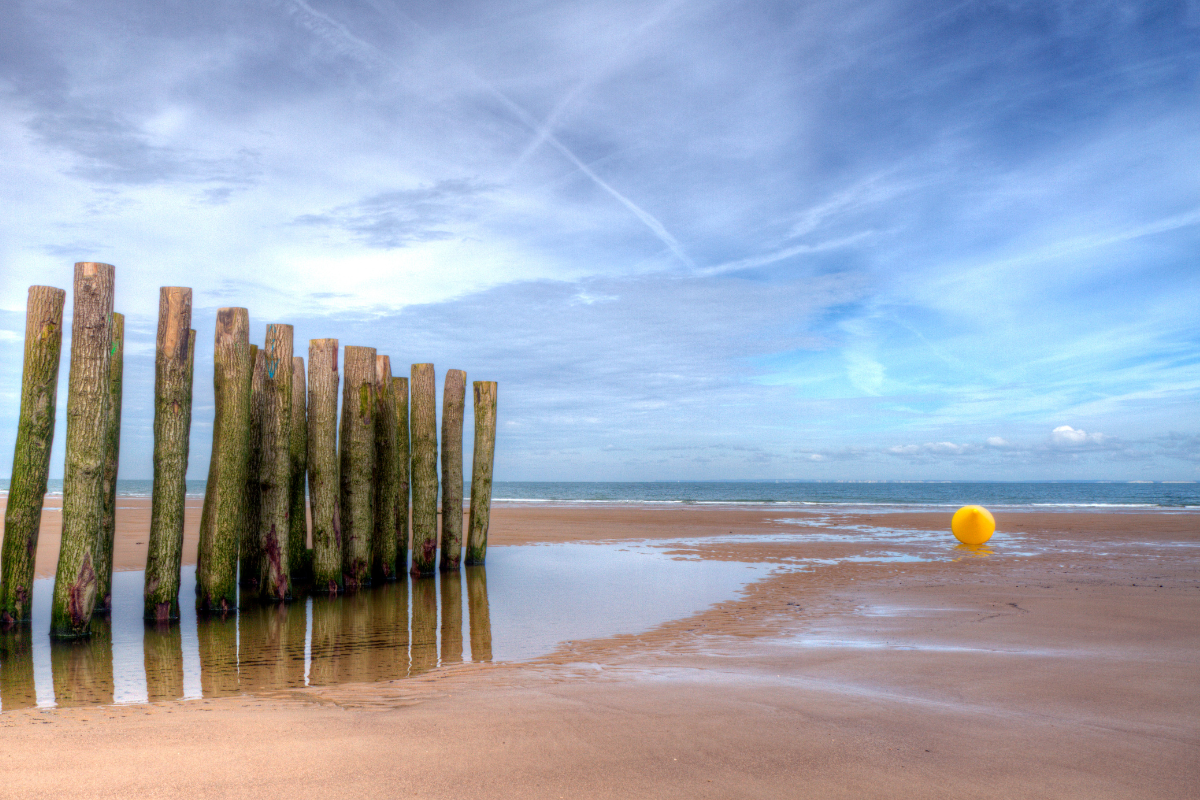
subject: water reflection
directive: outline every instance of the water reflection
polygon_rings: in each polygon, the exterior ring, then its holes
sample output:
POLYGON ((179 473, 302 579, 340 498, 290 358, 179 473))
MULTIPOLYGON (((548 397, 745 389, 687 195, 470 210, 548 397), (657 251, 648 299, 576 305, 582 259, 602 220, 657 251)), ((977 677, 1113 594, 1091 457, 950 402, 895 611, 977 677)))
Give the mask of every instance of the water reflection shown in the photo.
POLYGON ((994 551, 983 544, 976 545, 960 544, 954 548, 956 555, 951 561, 958 561, 967 558, 981 558, 993 555, 994 551))
MULTIPOLYGON (((209 698, 356 682, 391 681, 425 673, 443 664, 527 659, 551 652, 563 641, 638 632, 694 613, 726 599, 774 567, 731 562, 681 561, 651 546, 571 545, 496 547, 487 565, 432 577, 399 580, 341 597, 311 596, 286 605, 254 605, 222 617, 187 615, 176 625, 159 627, 142 622, 142 572, 120 572, 113 575, 113 611, 110 620, 97 620, 93 635, 87 641, 52 643, 48 635, 53 580, 35 583, 32 625, 0 633, 0 711, 32 706, 75 705, 209 698)), ((181 596, 194 592, 194 568, 186 567, 182 575, 181 596)))
POLYGON ((51 661, 55 699, 58 707, 74 707, 99 704, 112 704, 114 696, 112 631, 108 618, 93 618, 90 636, 80 639, 51 642, 51 661))

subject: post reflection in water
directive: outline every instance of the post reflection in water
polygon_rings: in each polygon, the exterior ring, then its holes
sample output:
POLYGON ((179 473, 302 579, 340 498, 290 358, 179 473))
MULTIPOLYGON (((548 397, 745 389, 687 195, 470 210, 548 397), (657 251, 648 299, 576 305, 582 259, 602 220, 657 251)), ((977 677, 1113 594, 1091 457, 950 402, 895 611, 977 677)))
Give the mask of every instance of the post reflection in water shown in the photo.
POLYGON ((11 630, 0 631, 0 711, 35 707, 37 702, 34 678, 33 647, 31 639, 31 627, 27 625, 20 625, 11 630))
POLYGON ((92 620, 90 636, 69 641, 52 641, 51 646, 52 678, 56 704, 60 707, 74 707, 99 704, 112 704, 114 697, 112 636, 111 624, 108 619, 97 617, 92 620))
POLYGON ((461 663, 463 659, 462 604, 461 574, 457 571, 440 573, 441 604, 441 664, 461 663))
POLYGON ((411 660, 410 675, 416 675, 429 671, 437 666, 437 621, 438 613, 436 591, 436 577, 413 577, 412 582, 411 660))
POLYGON ((51 679, 54 703, 65 707, 141 700, 135 687, 144 673, 147 702, 178 701, 195 691, 191 664, 199 664, 199 693, 204 699, 352 682, 392 681, 464 661, 463 580, 466 586, 471 661, 491 661, 492 643, 485 568, 468 567, 463 571, 422 578, 409 577, 341 596, 316 595, 287 604, 249 606, 224 616, 198 614, 194 638, 189 625, 141 623, 141 581, 131 578, 114 583, 117 624, 97 617, 90 638, 56 643, 30 625, 0 632, 0 711, 36 707, 39 687, 45 701, 52 697, 42 675, 51 679), (138 603, 136 623, 125 614, 131 602, 138 603), (120 591, 122 585, 138 587, 134 597, 120 591))
POLYGON ((464 569, 467 586, 471 658, 472 662, 490 662, 492 658, 492 638, 486 578, 486 566, 469 566, 464 569))
POLYGON ((304 671, 306 619, 306 603, 287 604, 279 603, 248 608, 239 612, 238 661, 238 684, 243 691, 261 691, 300 687, 304 686, 304 671))
POLYGON ((202 696, 208 698, 238 695, 238 619, 234 613, 224 616, 200 615, 197 620, 197 630, 202 696))
POLYGON ((147 698, 149 702, 177 700, 184 697, 184 678, 181 626, 162 623, 146 623, 143 638, 143 655, 147 688, 147 698))

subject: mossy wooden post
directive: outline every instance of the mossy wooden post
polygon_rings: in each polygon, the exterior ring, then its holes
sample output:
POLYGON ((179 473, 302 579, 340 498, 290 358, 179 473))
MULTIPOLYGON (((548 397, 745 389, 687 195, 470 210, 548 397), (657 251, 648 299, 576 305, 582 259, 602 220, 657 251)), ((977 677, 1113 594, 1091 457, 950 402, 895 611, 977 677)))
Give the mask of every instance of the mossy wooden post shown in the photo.
POLYGON ((408 573, 409 560, 408 556, 410 501, 410 481, 411 463, 409 424, 409 379, 404 377, 394 377, 392 382, 396 403, 397 439, 396 455, 397 469, 397 497, 396 548, 397 552, 396 569, 398 576, 408 573))
POLYGON ((291 599, 289 542, 290 538, 291 470, 291 442, 293 346, 293 326, 286 324, 269 324, 266 331, 264 387, 262 413, 260 482, 261 486, 261 508, 259 538, 260 594, 263 601, 284 602, 291 599))
POLYGON ((463 428, 466 373, 461 370, 452 369, 447 371, 444 383, 441 437, 441 506, 441 555, 440 570, 445 571, 455 571, 459 569, 462 555, 463 511, 463 428))
POLYGON ((249 415, 248 454, 246 484, 243 496, 244 509, 240 534, 239 555, 239 584, 247 590, 239 596, 243 605, 248 598, 256 596, 259 588, 260 570, 259 530, 261 518, 261 488, 263 396, 266 373, 266 357, 264 352, 255 345, 251 345, 252 364, 249 415))
POLYGON ((398 502, 397 473, 397 434, 396 403, 389 356, 376 355, 375 460, 375 516, 373 546, 373 579, 388 581, 396 579, 398 502))
POLYGON ((345 373, 343 393, 340 442, 341 514, 343 549, 343 581, 347 589, 369 586, 371 581, 371 552, 374 518, 374 500, 373 479, 375 448, 374 431, 376 348, 347 346, 344 353, 345 373))
POLYGON ((237 573, 240 539, 244 523, 249 452, 251 381, 255 356, 248 339, 248 311, 243 308, 221 308, 217 315, 214 356, 214 390, 215 410, 211 459, 201 519, 197 573, 197 609, 206 612, 230 613, 237 605, 237 573))
POLYGON ((105 433, 105 451, 102 484, 102 527, 98 534, 95 559, 97 578, 97 599, 93 614, 108 614, 111 610, 111 584, 116 525, 115 517, 118 473, 123 369, 124 314, 112 313, 112 336, 108 385, 109 395, 108 416, 105 433))
POLYGON ((45 286, 31 286, 28 293, 24 357, 19 418, 4 525, 3 547, 0 553, 0 627, 30 621, 37 545, 55 426, 57 386, 62 342, 64 290, 45 286))
POLYGON ((436 569, 437 543, 437 505, 438 485, 437 460, 436 392, 434 364, 412 364, 410 389, 411 417, 412 549, 411 571, 413 575, 433 575, 436 569))
POLYGON ((490 620, 490 611, 486 580, 486 568, 482 566, 469 566, 464 569, 467 587, 471 657, 472 662, 487 662, 492 660, 492 640, 490 620))
POLYGON ((474 399, 474 440, 471 491, 465 562, 469 565, 481 565, 485 563, 490 515, 497 413, 497 383, 488 381, 477 381, 473 383, 474 399))
POLYGON ((68 387, 66 445, 62 511, 62 536, 51 613, 51 637, 74 638, 88 635, 98 587, 95 558, 98 539, 103 523, 103 477, 109 409, 109 381, 111 357, 114 266, 95 262, 79 262, 75 266, 71 359, 68 387))
POLYGON ((308 473, 313 532, 313 555, 312 564, 314 589, 334 594, 342 590, 342 534, 341 530, 337 400, 339 381, 337 339, 315 339, 310 341, 308 387, 308 473))
POLYGON ((191 329, 192 289, 183 287, 161 287, 160 294, 155 365, 154 438, 151 520, 144 583, 144 620, 162 623, 180 619, 179 596, 192 399, 195 340, 195 331, 191 329))
POLYGON ((304 358, 294 355, 292 373, 291 428, 289 452, 291 467, 289 525, 289 552, 290 568, 293 579, 306 578, 308 570, 305 565, 312 561, 308 552, 308 521, 306 497, 307 450, 307 403, 304 358))

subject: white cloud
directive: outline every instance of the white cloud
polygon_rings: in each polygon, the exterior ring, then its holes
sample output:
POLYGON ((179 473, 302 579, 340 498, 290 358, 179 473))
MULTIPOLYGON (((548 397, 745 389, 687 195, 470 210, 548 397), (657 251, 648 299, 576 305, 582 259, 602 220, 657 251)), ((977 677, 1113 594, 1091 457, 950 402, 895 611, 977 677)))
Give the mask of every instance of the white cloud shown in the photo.
POLYGON ((1099 444, 1107 438, 1101 433, 1088 434, 1085 430, 1074 428, 1068 425, 1062 425, 1052 429, 1051 440, 1055 445, 1064 446, 1076 446, 1091 443, 1099 444))
POLYGON ((989 447, 1002 448, 1009 447, 1010 443, 1002 437, 996 436, 992 436, 987 439, 986 442, 989 447))

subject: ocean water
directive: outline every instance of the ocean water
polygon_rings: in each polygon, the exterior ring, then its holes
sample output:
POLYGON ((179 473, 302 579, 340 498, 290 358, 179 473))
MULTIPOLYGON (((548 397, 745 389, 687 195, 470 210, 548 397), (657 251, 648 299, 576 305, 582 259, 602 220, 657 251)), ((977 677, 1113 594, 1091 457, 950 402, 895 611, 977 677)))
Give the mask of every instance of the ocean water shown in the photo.
MULTIPOLYGON (((989 507, 1070 508, 1161 508, 1172 509, 1200 507, 1200 482, 890 482, 802 482, 798 481, 656 482, 518 482, 495 481, 492 500, 499 503, 620 504, 768 504, 775 505, 884 506, 906 508, 955 508, 965 504, 981 504, 989 507)), ((148 480, 118 480, 119 495, 149 498, 153 484, 148 480)), ((203 497, 205 481, 188 481, 188 496, 203 497)), ((50 480, 48 488, 49 495, 61 494, 62 480, 50 480)), ((0 479, 0 491, 7 491, 8 479, 0 479)))

